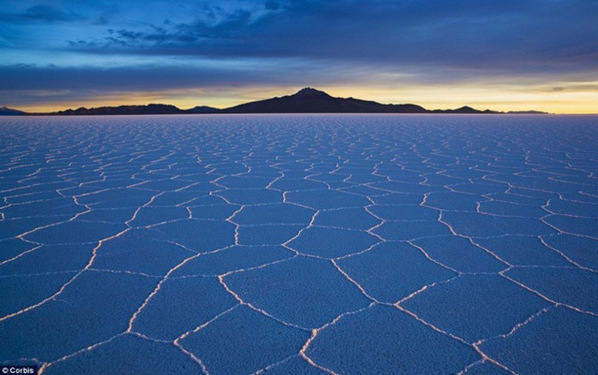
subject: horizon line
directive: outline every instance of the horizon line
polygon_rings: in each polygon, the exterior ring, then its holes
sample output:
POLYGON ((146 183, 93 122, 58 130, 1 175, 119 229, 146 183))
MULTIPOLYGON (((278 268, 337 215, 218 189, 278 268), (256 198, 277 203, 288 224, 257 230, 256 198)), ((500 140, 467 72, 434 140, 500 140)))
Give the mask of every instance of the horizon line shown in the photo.
MULTIPOLYGON (((520 110, 495 110, 490 108, 478 109, 474 105, 466 104, 453 108, 437 108, 429 109, 413 102, 405 103, 397 103, 358 98, 354 96, 333 96, 324 91, 308 86, 306 86, 295 93, 253 100, 227 106, 218 107, 210 105, 203 105, 201 104, 189 107, 173 104, 163 101, 151 101, 144 104, 109 104, 87 105, 60 107, 64 109, 42 110, 25 110, 18 108, 6 106, 0 106, 2 109, 18 111, 28 115, 55 115, 64 112, 82 110, 94 110, 108 108, 137 107, 162 106, 167 107, 173 107, 180 111, 190 111, 197 108, 204 108, 214 110, 219 112, 229 110, 236 107, 252 103, 256 103, 270 100, 291 97, 309 91, 325 95, 333 99, 350 100, 355 100, 387 106, 403 106, 408 105, 422 107, 427 113, 456 111, 464 109, 471 109, 479 112, 488 114, 492 113, 501 114, 533 113, 542 114, 572 114, 589 115, 598 113, 566 113, 552 112, 532 109, 520 110)), ((308 112, 297 112, 300 113, 330 113, 332 112, 310 111, 308 112)), ((337 112, 340 113, 355 113, 353 112, 337 112)), ((277 113, 268 111, 263 113, 277 113)), ((373 113, 381 113, 379 112, 370 112, 373 113)))

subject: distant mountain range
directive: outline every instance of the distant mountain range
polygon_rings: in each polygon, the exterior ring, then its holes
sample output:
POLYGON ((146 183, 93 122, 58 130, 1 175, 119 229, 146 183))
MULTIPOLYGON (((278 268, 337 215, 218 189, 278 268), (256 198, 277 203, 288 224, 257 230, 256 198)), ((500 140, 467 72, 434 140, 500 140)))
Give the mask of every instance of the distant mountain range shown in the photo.
POLYGON ((351 98, 343 98, 333 97, 324 92, 309 87, 303 89, 292 95, 251 102, 227 108, 221 109, 205 106, 198 106, 190 109, 184 110, 172 105, 160 104, 112 106, 111 107, 81 108, 48 113, 29 113, 4 107, 0 108, 0 115, 127 115, 168 114, 200 114, 233 113, 245 114, 258 113, 423 113, 487 114, 517 113, 522 114, 544 114, 545 112, 534 111, 502 112, 487 110, 482 111, 466 106, 457 109, 441 110, 428 110, 416 104, 382 104, 377 102, 351 98))

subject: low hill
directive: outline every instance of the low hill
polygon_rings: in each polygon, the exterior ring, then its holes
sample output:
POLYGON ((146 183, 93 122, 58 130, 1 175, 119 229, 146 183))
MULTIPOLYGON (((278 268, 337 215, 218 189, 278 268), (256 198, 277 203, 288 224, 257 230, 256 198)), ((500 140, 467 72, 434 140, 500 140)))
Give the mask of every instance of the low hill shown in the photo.
POLYGON ((4 115, 8 116, 23 115, 25 114, 25 112, 18 110, 10 108, 4 107, 0 107, 0 116, 4 115))
POLYGON ((126 115, 149 114, 179 114, 185 112, 172 105, 156 104, 150 104, 148 105, 126 105, 114 107, 103 107, 89 108, 82 107, 75 110, 69 109, 68 110, 50 113, 56 115, 126 115))

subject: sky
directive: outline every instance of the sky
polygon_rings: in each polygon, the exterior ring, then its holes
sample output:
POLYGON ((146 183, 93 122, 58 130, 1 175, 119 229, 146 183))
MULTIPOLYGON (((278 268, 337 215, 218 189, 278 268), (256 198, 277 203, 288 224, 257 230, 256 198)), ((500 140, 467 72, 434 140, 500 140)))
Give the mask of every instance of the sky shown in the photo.
POLYGON ((555 113, 598 113, 598 0, 317 0, 224 0, 218 1, 94 0, 57 0, 51 1, 3 0, 0 9, 0 105, 30 111, 44 111, 107 105, 165 103, 184 108, 206 105, 222 108, 249 101, 291 94, 304 87, 314 87, 335 96, 374 100, 384 103, 415 103, 430 109, 445 109, 469 105, 479 109, 510 110, 540 110, 555 113))

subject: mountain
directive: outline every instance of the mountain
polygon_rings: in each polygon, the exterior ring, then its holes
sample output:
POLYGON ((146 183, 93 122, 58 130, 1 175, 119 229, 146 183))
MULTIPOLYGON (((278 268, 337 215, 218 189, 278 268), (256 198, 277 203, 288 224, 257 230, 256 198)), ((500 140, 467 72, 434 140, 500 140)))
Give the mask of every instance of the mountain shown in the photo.
POLYGON ((182 110, 175 106, 163 104, 150 104, 148 105, 126 105, 114 107, 107 106, 103 107, 88 108, 82 107, 75 110, 72 109, 51 113, 51 115, 136 115, 159 114, 196 114, 217 113, 223 111, 216 108, 205 106, 199 106, 186 110, 182 110))
POLYGON ((398 105, 388 104, 382 104, 372 101, 368 101, 351 98, 339 98, 333 97, 324 92, 309 87, 303 89, 292 95, 251 102, 224 109, 221 111, 225 113, 425 113, 428 111, 420 106, 412 104, 402 104, 398 105))
POLYGON ((0 107, 0 116, 5 115, 9 116, 20 115, 25 115, 26 113, 22 111, 10 108, 4 107, 0 107))
POLYGON ((222 110, 217 108, 206 106, 197 106, 196 107, 189 109, 183 111, 186 113, 195 114, 199 114, 218 113, 222 111, 222 110))
POLYGON ((82 107, 75 110, 70 109, 63 111, 55 112, 49 114, 56 115, 127 115, 150 114, 179 114, 186 113, 173 105, 157 104, 151 104, 147 105, 126 105, 114 107, 103 107, 89 108, 82 107))
POLYGON ((499 114, 504 112, 493 111, 487 109, 483 111, 479 110, 478 110, 468 106, 464 106, 457 109, 439 110, 434 110, 429 112, 436 113, 442 113, 463 114, 499 114))

